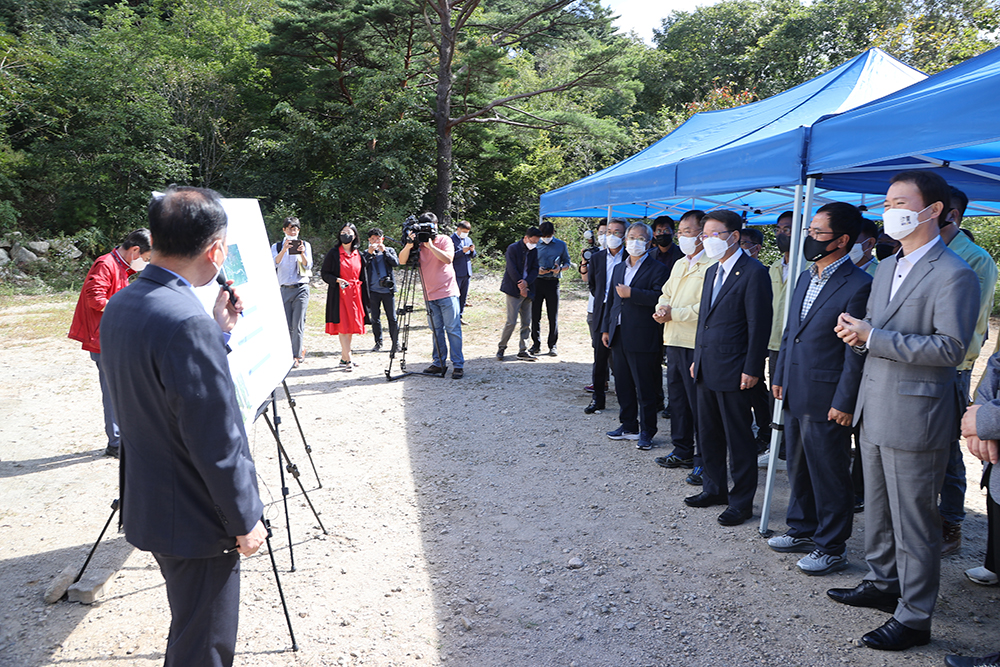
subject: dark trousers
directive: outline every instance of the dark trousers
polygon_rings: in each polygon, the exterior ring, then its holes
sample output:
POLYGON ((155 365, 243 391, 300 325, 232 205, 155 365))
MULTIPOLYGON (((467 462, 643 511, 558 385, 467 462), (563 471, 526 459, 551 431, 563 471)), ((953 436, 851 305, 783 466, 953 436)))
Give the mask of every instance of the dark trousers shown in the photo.
POLYGON ((558 325, 557 321, 559 296, 559 279, 552 279, 538 278, 534 285, 535 294, 532 305, 531 337, 533 344, 533 348, 540 348, 540 328, 543 302, 544 300, 548 323, 548 331, 547 344, 548 348, 555 347, 558 339, 558 325))
POLYGON ((790 495, 786 521, 791 536, 812 538, 820 552, 837 556, 842 555, 852 531, 854 498, 851 476, 851 428, 842 426, 830 421, 813 421, 793 416, 787 409, 784 413, 790 495))
MULTIPOLYGON (((754 421, 758 428, 757 437, 758 441, 770 441, 773 404, 771 400, 771 395, 768 384, 762 376, 755 386, 749 390, 752 394, 752 408, 754 421)), ((769 365, 771 377, 773 377, 773 369, 769 365)))
POLYGON ((394 294, 390 292, 383 293, 370 291, 371 303, 371 313, 372 331, 375 343, 381 345, 383 341, 383 331, 381 323, 380 309, 384 310, 388 324, 390 337, 393 347, 397 347, 398 337, 398 325, 394 301, 394 294))
POLYGON ((650 438, 657 432, 658 394, 658 387, 662 387, 659 352, 645 353, 630 352, 620 333, 615 338, 612 345, 613 353, 612 357, 616 382, 616 392, 620 408, 619 419, 626 431, 646 433, 650 438))
POLYGON ((456 279, 460 291, 459 300, 460 314, 464 313, 470 282, 470 276, 461 276, 456 279))
POLYGON ((852 464, 851 474, 854 490, 856 500, 864 500, 864 478, 862 457, 860 439, 860 427, 855 427, 852 431, 854 446, 854 458, 852 464))
POLYGON ((606 391, 605 387, 609 378, 609 366, 612 356, 611 348, 603 346, 600 321, 595 316, 590 324, 591 329, 592 343, 594 350, 594 363, 592 371, 593 399, 598 405, 604 405, 606 400, 606 391))
POLYGON ((171 620, 164 667, 231 667, 234 660, 238 624, 240 585, 240 555, 235 551, 212 558, 190 559, 154 553, 164 579, 171 615, 171 620))
POLYGON ((694 350, 672 346, 666 346, 667 362, 667 391, 669 404, 671 408, 671 434, 674 454, 683 459, 695 458, 695 465, 702 465, 700 452, 696 452, 695 444, 698 434, 696 417, 697 395, 695 382, 690 373, 690 367, 693 362, 694 350))
POLYGON ((711 495, 728 496, 729 505, 740 510, 751 508, 757 487, 757 452, 751 425, 751 392, 747 390, 722 392, 709 390, 703 382, 697 382, 697 413, 700 451, 703 461, 703 491, 711 495), (729 468, 733 481, 732 491, 728 491, 727 474, 727 449, 729 458, 729 468))

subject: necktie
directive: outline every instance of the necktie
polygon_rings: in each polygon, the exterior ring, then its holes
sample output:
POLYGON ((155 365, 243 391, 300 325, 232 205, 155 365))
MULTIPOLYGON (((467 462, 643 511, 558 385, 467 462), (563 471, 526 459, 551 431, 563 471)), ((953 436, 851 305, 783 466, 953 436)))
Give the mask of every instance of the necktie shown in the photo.
POLYGON ((715 305, 714 304, 723 284, 725 275, 725 271, 720 262, 718 267, 716 279, 713 287, 713 291, 711 305, 715 305))

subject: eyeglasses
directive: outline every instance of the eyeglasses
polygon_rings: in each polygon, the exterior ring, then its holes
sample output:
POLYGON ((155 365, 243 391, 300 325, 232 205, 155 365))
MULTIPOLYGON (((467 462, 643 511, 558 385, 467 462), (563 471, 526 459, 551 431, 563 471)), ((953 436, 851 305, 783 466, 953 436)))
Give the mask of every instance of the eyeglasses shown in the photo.
POLYGON ((725 231, 727 232, 704 233, 698 234, 697 238, 704 240, 708 238, 712 238, 727 237, 731 235, 732 231, 725 231))
POLYGON ((817 239, 818 235, 838 235, 832 231, 822 230, 810 228, 808 231, 808 236, 814 239, 817 239))

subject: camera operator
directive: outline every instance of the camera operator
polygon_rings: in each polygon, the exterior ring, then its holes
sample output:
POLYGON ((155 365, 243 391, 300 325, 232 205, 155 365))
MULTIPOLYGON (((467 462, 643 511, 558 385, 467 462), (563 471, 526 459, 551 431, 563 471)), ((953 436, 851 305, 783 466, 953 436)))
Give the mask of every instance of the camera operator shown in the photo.
POLYGON ((433 363, 423 373, 444 375, 447 369, 447 357, 450 344, 450 356, 453 368, 452 379, 461 379, 464 374, 464 359, 462 353, 462 334, 460 317, 459 290, 453 265, 454 257, 454 245, 449 237, 437 234, 438 219, 434 213, 426 212, 419 216, 416 226, 427 226, 431 229, 425 241, 423 232, 407 231, 404 246, 399 255, 400 264, 408 264, 412 252, 418 252, 420 275, 427 307, 429 323, 433 338, 433 363))
POLYGON ((383 341, 380 308, 385 311, 394 354, 398 349, 398 325, 396 316, 394 299, 395 285, 393 269, 400 264, 395 250, 384 245, 384 232, 378 228, 373 228, 368 233, 369 245, 364 255, 365 269, 368 273, 368 281, 370 293, 372 328, 375 344, 373 352, 381 352, 383 341))
POLYGON ((271 248, 272 257, 274 261, 290 336, 295 368, 304 360, 303 336, 307 309, 310 294, 309 283, 313 262, 310 244, 298 238, 300 231, 300 220, 296 217, 287 217, 283 225, 284 238, 282 242, 273 244, 271 248))

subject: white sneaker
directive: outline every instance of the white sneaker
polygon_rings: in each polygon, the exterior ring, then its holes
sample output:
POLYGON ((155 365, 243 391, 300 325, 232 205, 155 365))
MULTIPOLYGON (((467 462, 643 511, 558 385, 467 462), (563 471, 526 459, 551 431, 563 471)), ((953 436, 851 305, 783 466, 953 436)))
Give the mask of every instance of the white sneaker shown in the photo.
POLYGON ((790 536, 788 533, 782 535, 773 537, 768 540, 768 545, 773 551, 784 553, 810 553, 814 550, 816 545, 811 538, 790 536))
POLYGON ((996 585, 1000 581, 997 574, 982 566, 966 570, 965 574, 969 580, 977 584, 988 586, 996 585))
MULTIPOLYGON (((768 468, 770 455, 770 449, 759 456, 757 462, 759 468, 766 469, 768 468)), ((787 465, 785 460, 777 458, 775 470, 787 470, 787 465)))
POLYGON ((848 567, 848 560, 843 556, 836 556, 823 553, 815 549, 813 552, 799 560, 797 563, 798 568, 805 574, 813 576, 819 576, 843 570, 848 567))

